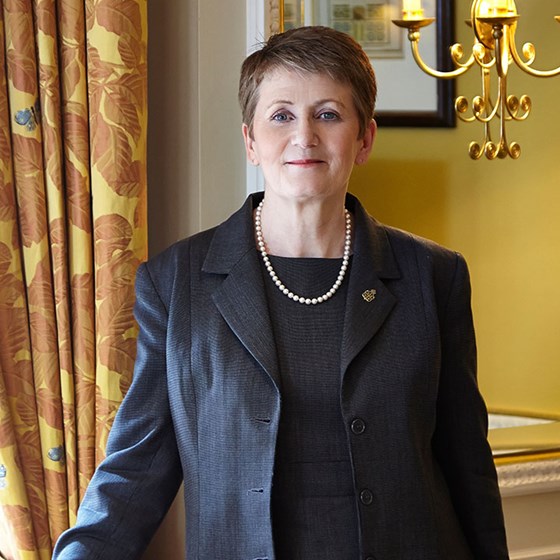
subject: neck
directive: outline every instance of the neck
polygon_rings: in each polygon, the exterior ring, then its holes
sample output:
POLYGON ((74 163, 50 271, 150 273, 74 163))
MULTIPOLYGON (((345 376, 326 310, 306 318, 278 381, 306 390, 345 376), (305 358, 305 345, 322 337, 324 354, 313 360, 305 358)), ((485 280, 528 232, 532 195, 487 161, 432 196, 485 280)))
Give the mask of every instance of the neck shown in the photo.
POLYGON ((272 255, 288 257, 337 258, 342 256, 344 249, 345 223, 344 200, 339 199, 318 204, 278 201, 277 199, 271 200, 266 194, 261 214, 263 236, 266 241, 267 252, 272 255))
POLYGON ((341 268, 335 281, 329 290, 321 295, 316 295, 315 297, 303 296, 296 294, 283 284, 282 280, 278 277, 271 263, 267 252, 266 243, 263 237, 262 218, 262 210, 264 202, 261 202, 256 209, 254 218, 257 249, 260 253, 264 264, 271 279, 281 292, 290 299, 301 304, 312 305, 316 305, 327 301, 334 296, 340 287, 345 277, 348 266, 351 248, 351 217, 348 211, 344 209, 345 221, 345 238, 343 251, 341 268))

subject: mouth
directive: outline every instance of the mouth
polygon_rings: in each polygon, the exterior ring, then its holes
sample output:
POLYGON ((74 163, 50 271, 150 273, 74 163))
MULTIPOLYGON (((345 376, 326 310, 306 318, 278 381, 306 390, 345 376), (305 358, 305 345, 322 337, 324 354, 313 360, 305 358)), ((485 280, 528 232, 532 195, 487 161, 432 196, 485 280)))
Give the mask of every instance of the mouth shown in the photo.
POLYGON ((288 165, 298 167, 310 167, 326 163, 323 160, 307 158, 305 159, 290 160, 285 163, 288 165))

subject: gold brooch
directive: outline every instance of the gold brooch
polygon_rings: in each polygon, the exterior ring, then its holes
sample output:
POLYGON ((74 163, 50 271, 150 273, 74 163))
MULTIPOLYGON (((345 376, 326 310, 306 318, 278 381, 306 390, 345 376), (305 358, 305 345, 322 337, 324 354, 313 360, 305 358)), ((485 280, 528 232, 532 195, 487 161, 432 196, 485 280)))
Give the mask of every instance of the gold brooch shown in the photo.
POLYGON ((369 302, 373 301, 376 297, 376 293, 377 293, 375 289, 371 289, 363 292, 362 295, 363 299, 367 302, 369 302))

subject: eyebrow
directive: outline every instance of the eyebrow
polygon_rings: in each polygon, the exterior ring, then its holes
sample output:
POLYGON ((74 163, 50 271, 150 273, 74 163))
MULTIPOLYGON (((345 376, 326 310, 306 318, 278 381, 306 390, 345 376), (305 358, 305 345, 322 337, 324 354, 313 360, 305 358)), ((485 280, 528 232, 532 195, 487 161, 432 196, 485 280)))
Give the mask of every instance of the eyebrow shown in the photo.
MULTIPOLYGON (((314 105, 315 106, 321 105, 327 103, 334 103, 343 107, 346 105, 341 101, 333 98, 324 98, 326 99, 321 99, 317 101, 314 105)), ((279 104, 292 105, 295 103, 293 101, 282 99, 278 99, 271 102, 268 107, 279 104)))

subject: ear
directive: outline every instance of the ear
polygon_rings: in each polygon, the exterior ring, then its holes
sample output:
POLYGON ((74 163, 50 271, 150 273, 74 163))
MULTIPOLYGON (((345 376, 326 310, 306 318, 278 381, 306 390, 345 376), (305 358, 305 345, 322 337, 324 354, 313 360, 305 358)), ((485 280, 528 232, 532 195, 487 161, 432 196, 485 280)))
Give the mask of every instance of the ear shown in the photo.
POLYGON ((356 156, 355 160, 355 164, 360 165, 366 163, 372 150, 377 130, 377 126, 376 121, 372 119, 369 123, 361 140, 362 144, 356 156))
POLYGON ((255 150, 255 142, 250 133, 249 128, 247 124, 243 123, 242 126, 242 133, 244 140, 245 147, 247 160, 253 165, 258 166, 259 162, 257 154, 255 150))

